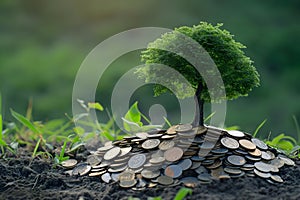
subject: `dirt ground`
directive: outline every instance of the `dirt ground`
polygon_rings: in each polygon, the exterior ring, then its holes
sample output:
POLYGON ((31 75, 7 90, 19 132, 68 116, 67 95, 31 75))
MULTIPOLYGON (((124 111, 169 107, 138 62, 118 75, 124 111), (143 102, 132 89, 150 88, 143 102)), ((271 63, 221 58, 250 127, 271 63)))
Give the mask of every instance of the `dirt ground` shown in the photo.
MULTIPOLYGON (((100 178, 82 177, 71 177, 64 174, 64 170, 59 168, 53 168, 50 163, 42 160, 26 158, 20 157, 7 160, 0 159, 0 199, 45 199, 49 200, 60 199, 84 200, 93 199, 113 200, 120 199, 128 199, 130 196, 142 199, 159 196, 166 200, 174 198, 177 192, 182 186, 178 185, 173 187, 164 187, 148 188, 142 191, 134 191, 130 189, 122 189, 116 183, 106 184, 101 182, 100 178)), ((207 185, 200 185, 193 189, 193 194, 185 199, 268 199, 300 199, 300 162, 296 161, 297 165, 293 167, 286 167, 281 170, 281 175, 285 182, 277 185, 273 185, 260 178, 255 178, 245 177, 234 179, 219 181, 214 181, 207 185)))

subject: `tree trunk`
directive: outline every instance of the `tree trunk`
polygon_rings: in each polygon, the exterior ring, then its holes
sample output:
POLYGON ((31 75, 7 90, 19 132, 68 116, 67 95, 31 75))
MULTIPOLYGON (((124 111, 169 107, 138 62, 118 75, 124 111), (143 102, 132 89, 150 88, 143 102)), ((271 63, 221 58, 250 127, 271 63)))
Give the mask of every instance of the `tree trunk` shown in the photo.
POLYGON ((200 82, 197 87, 194 98, 195 102, 195 113, 194 120, 192 124, 194 127, 203 126, 204 126, 204 115, 203 111, 204 103, 203 99, 201 98, 201 94, 203 87, 202 83, 200 82))

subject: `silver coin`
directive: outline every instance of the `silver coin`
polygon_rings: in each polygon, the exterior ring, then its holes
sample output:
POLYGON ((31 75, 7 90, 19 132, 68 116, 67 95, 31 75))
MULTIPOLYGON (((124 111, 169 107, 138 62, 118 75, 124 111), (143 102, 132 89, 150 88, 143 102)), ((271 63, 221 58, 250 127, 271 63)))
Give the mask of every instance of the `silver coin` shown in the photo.
POLYGON ((106 160, 111 160, 117 157, 119 154, 121 150, 121 148, 119 147, 115 147, 111 149, 105 153, 103 158, 106 160))
POLYGON ((268 150, 268 146, 262 141, 256 138, 252 138, 251 141, 261 150, 268 150))
POLYGON ((158 139, 149 139, 145 141, 144 141, 142 145, 143 148, 149 150, 149 149, 153 149, 157 147, 158 147, 159 143, 160 145, 160 140, 158 139))
POLYGON ((78 175, 83 176, 89 173, 89 171, 93 168, 89 165, 85 164, 81 164, 77 165, 74 169, 73 168, 72 175, 78 175))
POLYGON ((128 164, 129 168, 134 169, 136 169, 142 167, 146 161, 146 156, 143 154, 138 154, 133 156, 129 159, 128 164))
POLYGON ((192 130, 192 128, 193 128, 191 124, 182 124, 178 125, 175 129, 175 131, 180 132, 186 132, 192 130))

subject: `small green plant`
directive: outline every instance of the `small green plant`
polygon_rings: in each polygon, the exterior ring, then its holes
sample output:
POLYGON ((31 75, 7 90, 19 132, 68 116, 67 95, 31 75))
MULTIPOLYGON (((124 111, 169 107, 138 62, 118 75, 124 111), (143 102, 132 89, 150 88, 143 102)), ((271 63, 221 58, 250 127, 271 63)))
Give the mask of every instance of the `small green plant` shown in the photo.
POLYGON ((177 193, 174 199, 175 200, 182 200, 188 195, 192 195, 192 189, 186 188, 184 187, 180 189, 177 193))
POLYGON ((55 164, 61 164, 61 162, 62 162, 69 159, 69 156, 65 156, 66 149, 67 145, 67 141, 65 141, 63 145, 59 155, 56 154, 54 160, 55 164))
MULTIPOLYGON (((122 119, 123 121, 123 126, 125 130, 131 133, 134 133, 144 131, 148 131, 152 129, 158 128, 162 128, 161 127, 160 125, 152 125, 149 119, 139 111, 138 106, 138 102, 135 102, 130 108, 122 119), (144 125, 142 121, 142 118, 150 124, 148 125, 144 125)), ((168 120, 167 123, 169 123, 168 120)))
MULTIPOLYGON (((212 101, 206 84, 203 78, 193 66, 180 55, 185 55, 187 50, 191 54, 198 51, 202 52, 202 49, 194 49, 193 45, 183 44, 181 33, 198 42, 209 54, 218 68, 225 86, 226 96, 219 97, 218 101, 225 99, 231 100, 241 96, 245 96, 255 87, 259 86, 259 75, 249 57, 248 58, 242 50, 246 47, 242 44, 234 40, 232 35, 226 30, 221 29, 222 24, 213 25, 202 21, 200 24, 192 27, 185 26, 177 28, 172 32, 162 35, 162 37, 149 44, 146 50, 142 52, 141 58, 147 64, 139 68, 136 72, 138 76, 147 82, 153 82, 153 80, 166 80, 165 74, 158 68, 148 68, 152 64, 159 63, 175 69, 187 79, 196 91, 187 91, 182 89, 182 84, 178 83, 178 79, 177 74, 168 71, 168 79, 172 81, 173 86, 178 92, 178 98, 184 98, 194 96, 198 106, 195 113, 194 126, 203 126, 204 121, 203 108, 204 103, 212 101), (162 49, 174 49, 174 47, 181 47, 184 46, 183 50, 177 54, 162 49)), ((154 93, 157 96, 170 90, 157 83, 154 88, 154 93)), ((210 69, 205 69, 205 64, 200 66, 207 72, 205 73, 215 76, 210 69)), ((205 63, 206 61, 197 55, 199 58, 198 63, 205 63)), ((189 41, 183 40, 187 43, 189 41)), ((212 91, 216 93, 219 91, 212 91)))

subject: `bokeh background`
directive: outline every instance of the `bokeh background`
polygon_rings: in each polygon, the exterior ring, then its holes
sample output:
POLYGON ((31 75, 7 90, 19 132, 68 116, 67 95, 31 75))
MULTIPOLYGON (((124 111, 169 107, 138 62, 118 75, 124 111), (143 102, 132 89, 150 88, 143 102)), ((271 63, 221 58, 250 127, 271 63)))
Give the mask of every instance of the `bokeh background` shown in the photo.
MULTIPOLYGON (((271 131, 273 136, 283 132, 292 136, 296 136, 296 129, 291 116, 295 115, 300 121, 300 62, 299 58, 300 52, 300 0, 287 0, 283 1, 273 0, 264 1, 258 0, 247 1, 231 0, 224 1, 216 0, 201 1, 197 0, 183 1, 179 0, 167 1, 154 0, 148 1, 138 0, 92 1, 62 1, 58 0, 46 1, 33 0, 21 1, 1 0, 0 5, 0 88, 3 98, 5 119, 10 121, 9 107, 21 113, 25 113, 29 98, 33 99, 34 119, 44 121, 55 118, 65 118, 64 112, 71 114, 71 97, 73 84, 76 73, 86 55, 100 42, 113 35, 132 28, 149 26, 171 28, 187 25, 191 26, 202 21, 213 23, 224 23, 224 28, 234 34, 236 39, 247 46, 246 53, 254 62, 261 76, 261 86, 253 90, 248 97, 243 97, 228 103, 226 126, 238 125, 241 129, 251 133, 264 119, 268 119, 267 123, 261 130, 261 134, 267 136, 271 131)), ((109 109, 111 92, 115 83, 124 72, 139 63, 139 52, 133 52, 115 61, 107 72, 105 77, 100 81, 96 99, 109 109)), ((178 115, 178 103, 173 95, 168 94, 157 98, 152 97, 151 86, 146 86, 139 89, 132 98, 132 102, 142 99, 139 103, 141 110, 147 114, 147 110, 154 103, 160 103, 165 105, 171 121, 175 123, 179 120, 178 115)), ((107 118, 104 112, 100 119, 105 121, 107 118)))

